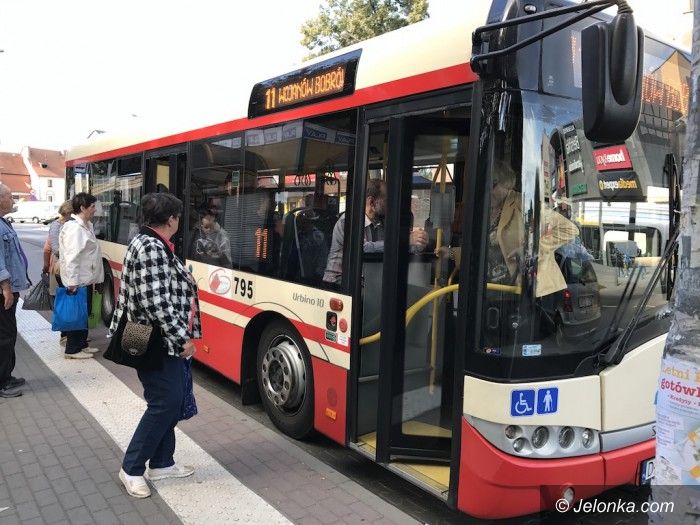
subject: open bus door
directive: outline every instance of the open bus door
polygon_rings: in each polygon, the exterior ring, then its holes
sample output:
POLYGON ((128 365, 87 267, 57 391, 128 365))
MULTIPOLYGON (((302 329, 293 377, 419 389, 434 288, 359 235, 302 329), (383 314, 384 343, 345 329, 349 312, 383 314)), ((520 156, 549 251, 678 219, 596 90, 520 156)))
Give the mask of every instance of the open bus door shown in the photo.
POLYGON ((461 244, 460 232, 455 230, 458 201, 462 186, 467 148, 468 108, 464 106, 412 116, 396 116, 373 122, 365 128, 368 153, 366 175, 368 179, 378 178, 386 181, 384 253, 364 254, 362 265, 362 335, 357 390, 356 448, 372 455, 379 462, 444 498, 448 495, 453 426, 455 325, 457 317, 456 269, 447 247, 461 244), (423 228, 428 235, 428 244, 422 250, 410 244, 411 228, 423 228))
MULTIPOLYGON (((170 192, 187 204, 188 201, 185 194, 185 183, 187 164, 187 153, 185 145, 162 150, 150 151, 146 154, 146 176, 144 188, 144 193, 157 192, 170 192)), ((184 233, 186 222, 184 215, 187 211, 183 208, 183 217, 180 221, 180 228, 172 240, 176 247, 176 254, 184 260, 184 233)))

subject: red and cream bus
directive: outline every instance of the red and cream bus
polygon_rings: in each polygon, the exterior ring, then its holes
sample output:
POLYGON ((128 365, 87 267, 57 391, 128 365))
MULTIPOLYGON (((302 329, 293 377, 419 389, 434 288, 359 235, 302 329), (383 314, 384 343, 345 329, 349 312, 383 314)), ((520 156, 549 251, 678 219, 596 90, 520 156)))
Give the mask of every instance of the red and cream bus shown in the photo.
MULTIPOLYGON (((514 1, 472 2, 447 22, 427 20, 313 60, 269 80, 250 84, 250 99, 222 101, 221 119, 182 129, 100 137, 67 153, 68 192, 89 191, 99 198, 95 223, 105 257, 104 321, 110 321, 126 247, 139 228, 139 201, 147 191, 173 191, 186 206, 175 246, 198 281, 204 333, 195 358, 240 385, 244 402, 261 402, 277 428, 298 439, 315 430, 381 464, 468 514, 493 518, 526 514, 552 507, 560 497, 572 502, 618 485, 644 483, 652 471, 654 453, 654 394, 664 339, 668 329, 668 286, 651 281, 670 229, 651 228, 638 219, 642 209, 653 207, 655 224, 668 219, 675 188, 668 169, 683 143, 682 126, 688 107, 689 55, 645 36, 642 117, 630 139, 614 144, 590 143, 583 134, 580 58, 581 29, 595 21, 589 17, 501 59, 505 79, 480 78, 470 67, 470 36, 477 26, 556 7, 558 2, 533 0, 522 13, 514 1), (364 250, 368 226, 383 229, 384 249, 364 250), (612 346, 636 313, 636 328, 623 346, 612 346), (425 230, 427 246, 408 246, 412 229, 425 230), (384 181, 385 194, 365 195, 373 180, 384 181), (639 312, 635 311, 648 284, 650 294, 639 312), (330 252, 337 272, 329 278, 330 252), (365 212, 370 199, 375 212, 369 219, 365 212)), ((561 22, 561 16, 498 31, 498 41, 509 42, 561 22)), ((197 100, 190 100, 186 111, 196 112, 197 100)))

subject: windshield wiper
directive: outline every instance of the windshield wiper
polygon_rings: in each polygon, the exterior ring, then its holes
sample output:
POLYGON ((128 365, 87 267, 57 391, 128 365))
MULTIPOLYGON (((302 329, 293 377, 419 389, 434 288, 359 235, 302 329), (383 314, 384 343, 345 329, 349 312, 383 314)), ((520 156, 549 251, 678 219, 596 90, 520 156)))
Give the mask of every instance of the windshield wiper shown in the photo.
POLYGON ((673 256, 677 247, 677 243, 680 231, 679 228, 675 230, 668 243, 665 251, 651 278, 631 319, 621 334, 616 338, 611 346, 605 351, 598 354, 598 363, 607 366, 613 364, 619 364, 624 356, 626 347, 630 339, 642 316, 642 314, 664 269, 673 256))

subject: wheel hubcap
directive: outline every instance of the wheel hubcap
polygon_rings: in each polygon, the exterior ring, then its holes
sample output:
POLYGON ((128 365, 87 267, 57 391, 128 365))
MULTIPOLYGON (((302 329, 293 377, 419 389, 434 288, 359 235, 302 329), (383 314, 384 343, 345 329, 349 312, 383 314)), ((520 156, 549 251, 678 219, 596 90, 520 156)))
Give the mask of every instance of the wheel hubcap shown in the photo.
POLYGON ((262 360, 262 380, 265 394, 276 407, 285 412, 293 412, 297 410, 303 401, 306 387, 306 373, 304 361, 301 352, 292 340, 286 337, 279 337, 270 344, 262 360))

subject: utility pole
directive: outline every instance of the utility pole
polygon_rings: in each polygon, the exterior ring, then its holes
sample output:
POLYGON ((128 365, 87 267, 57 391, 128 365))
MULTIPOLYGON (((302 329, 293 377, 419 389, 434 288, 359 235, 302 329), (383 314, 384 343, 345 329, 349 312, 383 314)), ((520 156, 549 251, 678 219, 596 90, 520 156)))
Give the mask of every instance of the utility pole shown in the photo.
POLYGON ((652 499, 658 504, 673 502, 673 512, 650 512, 650 523, 677 524, 696 523, 700 515, 700 208, 700 136, 700 34, 700 0, 694 0, 690 102, 687 124, 686 144, 683 162, 683 186, 681 209, 679 247, 680 257, 675 289, 672 323, 665 344, 657 393, 656 449, 655 476, 652 486, 652 499))

